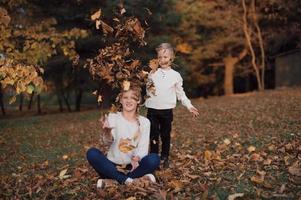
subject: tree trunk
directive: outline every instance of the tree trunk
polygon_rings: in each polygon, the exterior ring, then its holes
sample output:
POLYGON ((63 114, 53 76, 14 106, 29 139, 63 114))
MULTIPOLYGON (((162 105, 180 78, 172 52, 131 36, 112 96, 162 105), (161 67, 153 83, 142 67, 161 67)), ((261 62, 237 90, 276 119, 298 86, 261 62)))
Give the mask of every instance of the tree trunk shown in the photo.
POLYGON ((33 100, 34 94, 34 92, 32 92, 31 96, 30 94, 30 99, 28 105, 28 110, 31 110, 33 100))
POLYGON ((225 69, 224 82, 224 91, 225 95, 232 95, 234 92, 234 86, 233 82, 234 78, 235 65, 246 56, 248 52, 246 48, 244 48, 239 54, 237 57, 232 57, 234 56, 229 55, 223 59, 225 69))
POLYGON ((80 111, 82 97, 83 91, 80 89, 79 89, 76 95, 75 108, 76 111, 80 111))
POLYGON ((244 10, 243 19, 243 29, 245 36, 247 44, 251 53, 252 59, 252 65, 255 71, 259 91, 261 91, 263 90, 262 85, 260 74, 258 67, 256 63, 256 57, 254 49, 252 43, 251 39, 251 35, 250 31, 248 27, 247 13, 247 9, 246 5, 245 0, 242 0, 243 10, 244 10))
POLYGON ((261 55, 261 63, 260 67, 261 71, 261 82, 262 86, 261 90, 263 90, 265 89, 265 85, 264 81, 265 77, 265 55, 264 44, 262 36, 262 33, 258 23, 258 19, 256 11, 255 0, 252 0, 251 6, 252 10, 252 16, 253 20, 257 33, 257 35, 259 42, 260 51, 261 55))
POLYGON ((38 94, 37 97, 37 104, 38 114, 42 114, 41 107, 41 103, 40 94, 38 94))
POLYGON ((3 117, 6 113, 5 112, 3 97, 4 95, 3 96, 2 86, 0 82, 0 104, 3 117))
POLYGON ((224 81, 224 89, 225 95, 232 95, 234 93, 233 84, 234 70, 234 66, 236 62, 236 58, 229 56, 225 58, 224 59, 225 70, 224 81))
POLYGON ((22 113, 23 107, 24 96, 21 92, 20 96, 19 105, 19 111, 21 111, 22 113))

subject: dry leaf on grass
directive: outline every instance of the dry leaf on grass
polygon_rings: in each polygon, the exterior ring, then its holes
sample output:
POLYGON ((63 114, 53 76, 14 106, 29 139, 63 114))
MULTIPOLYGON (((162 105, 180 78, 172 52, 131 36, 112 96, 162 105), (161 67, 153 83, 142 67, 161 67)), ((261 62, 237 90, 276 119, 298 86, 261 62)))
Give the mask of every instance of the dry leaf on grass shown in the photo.
POLYGON ((238 197, 243 197, 244 195, 244 193, 236 193, 228 196, 228 200, 234 200, 238 197))

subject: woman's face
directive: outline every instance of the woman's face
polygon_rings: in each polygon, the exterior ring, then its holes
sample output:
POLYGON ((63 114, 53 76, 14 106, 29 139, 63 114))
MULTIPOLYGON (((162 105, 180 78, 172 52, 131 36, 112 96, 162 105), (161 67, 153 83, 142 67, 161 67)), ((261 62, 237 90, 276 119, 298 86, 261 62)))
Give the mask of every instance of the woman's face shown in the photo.
POLYGON ((125 92, 124 92, 121 97, 120 102, 122 106, 122 110, 125 111, 129 112, 136 111, 139 101, 139 99, 136 94, 133 90, 129 90, 125 92))
POLYGON ((172 62, 172 52, 171 54, 170 50, 166 49, 161 49, 163 50, 158 51, 157 57, 158 55, 158 60, 159 64, 163 69, 166 68, 170 67, 172 62))

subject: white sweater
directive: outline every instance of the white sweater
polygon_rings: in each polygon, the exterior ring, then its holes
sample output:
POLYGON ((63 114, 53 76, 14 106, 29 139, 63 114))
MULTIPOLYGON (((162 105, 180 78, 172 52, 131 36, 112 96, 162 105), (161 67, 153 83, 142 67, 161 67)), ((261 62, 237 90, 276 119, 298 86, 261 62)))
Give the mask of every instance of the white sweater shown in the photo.
POLYGON ((112 135, 114 140, 108 152, 107 157, 108 159, 117 164, 127 164, 131 163, 132 156, 139 156, 141 159, 148 154, 149 141, 150 129, 150 123, 148 119, 142 116, 138 118, 140 125, 140 133, 137 138, 137 132, 139 127, 137 122, 130 122, 124 118, 121 112, 116 113, 110 113, 108 116, 109 127, 113 128, 112 129, 112 135), (120 150, 119 146, 121 142, 126 140, 130 143, 128 144, 136 147, 132 150, 125 153, 120 150))
POLYGON ((156 72, 152 74, 149 75, 149 79, 154 83, 155 89, 155 95, 153 94, 149 91, 147 91, 149 98, 147 98, 145 102, 145 106, 148 108, 159 109, 171 109, 176 107, 176 103, 177 99, 180 100, 183 105, 189 109, 193 107, 190 100, 187 97, 183 89, 183 80, 180 74, 176 71, 170 68, 165 70, 160 68, 158 68, 156 72))

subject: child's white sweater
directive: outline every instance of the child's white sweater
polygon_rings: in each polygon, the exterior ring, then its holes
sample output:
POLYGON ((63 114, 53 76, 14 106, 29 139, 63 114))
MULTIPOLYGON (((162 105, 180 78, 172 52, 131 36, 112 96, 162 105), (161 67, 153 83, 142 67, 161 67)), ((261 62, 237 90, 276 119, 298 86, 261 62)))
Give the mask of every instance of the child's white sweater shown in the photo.
POLYGON ((183 105, 189 109, 193 107, 190 100, 187 97, 183 89, 183 80, 180 74, 176 71, 170 68, 168 69, 164 69, 158 68, 157 71, 152 74, 149 75, 149 79, 154 83, 155 89, 155 95, 153 94, 149 91, 147 91, 149 98, 146 100, 145 105, 147 108, 160 109, 158 110, 165 109, 170 109, 175 108, 177 99, 180 100, 183 105))

